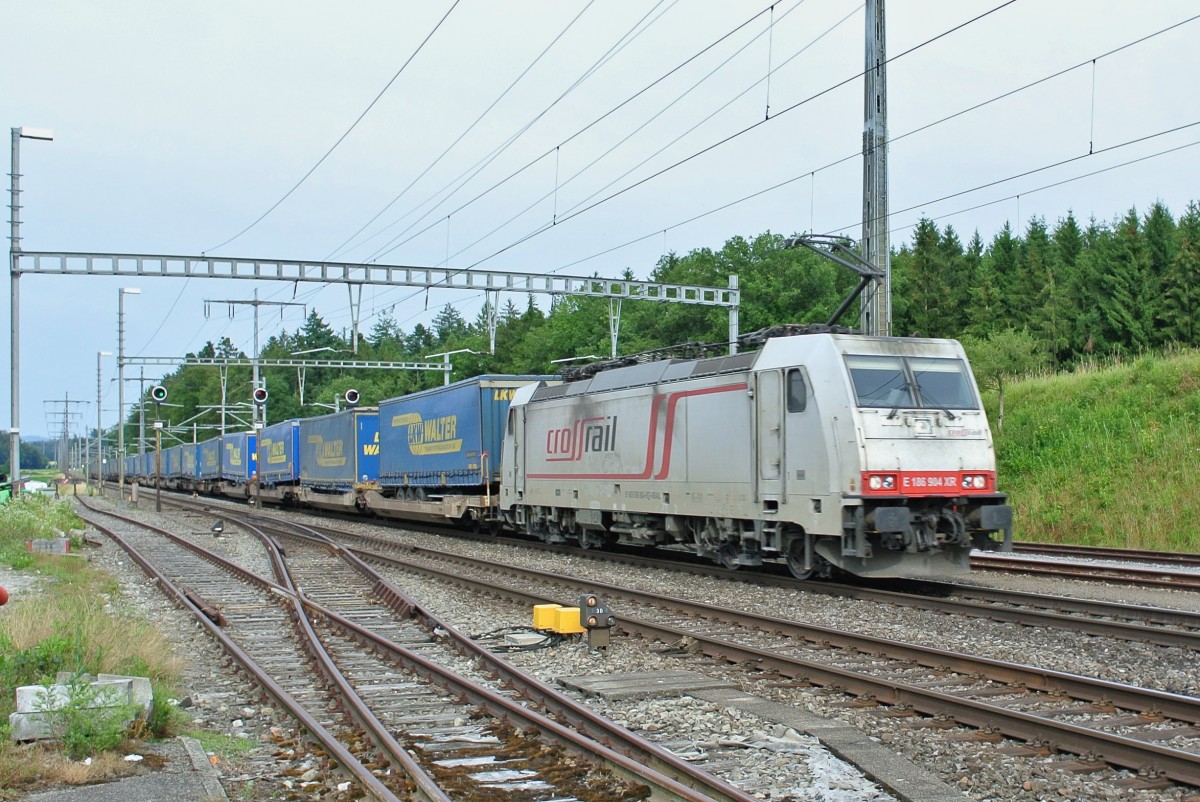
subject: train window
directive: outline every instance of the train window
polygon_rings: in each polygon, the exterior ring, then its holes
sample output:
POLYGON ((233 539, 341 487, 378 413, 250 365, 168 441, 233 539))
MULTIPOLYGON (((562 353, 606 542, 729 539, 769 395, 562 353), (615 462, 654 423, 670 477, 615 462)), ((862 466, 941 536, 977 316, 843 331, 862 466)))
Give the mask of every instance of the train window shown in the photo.
POLYGON ((914 403, 909 383, 905 375, 903 363, 900 357, 882 356, 846 355, 846 361, 860 406, 867 407, 913 407, 914 403))
POLYGON ((923 407, 946 409, 977 409, 978 405, 964 363, 958 359, 922 358, 911 357, 907 360, 918 388, 923 407))
POLYGON ((788 372, 787 381, 787 412, 803 412, 806 407, 806 387, 801 370, 791 368, 788 372))

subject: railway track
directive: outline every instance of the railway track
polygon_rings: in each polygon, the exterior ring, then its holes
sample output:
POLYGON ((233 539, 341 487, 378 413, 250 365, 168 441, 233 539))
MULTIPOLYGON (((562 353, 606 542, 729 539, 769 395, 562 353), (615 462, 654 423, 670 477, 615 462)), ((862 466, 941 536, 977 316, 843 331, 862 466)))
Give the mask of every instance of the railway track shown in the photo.
POLYGON ((1087 546, 1068 544, 1048 544, 1028 542, 1018 542, 1013 544, 1014 553, 1039 555, 1060 556, 1076 559, 1085 559, 1108 560, 1120 562, 1143 562, 1157 565, 1200 568, 1200 554, 1181 552, 1159 552, 1148 550, 1087 546))
MULTIPOLYGON (((642 798, 688 801, 750 802, 751 797, 607 721, 492 658, 489 667, 508 687, 499 691, 453 673, 447 664, 470 670, 469 662, 492 657, 445 624, 428 615, 410 598, 355 557, 317 533, 277 528, 275 534, 290 537, 286 558, 275 569, 280 584, 268 589, 303 606, 298 619, 313 639, 310 646, 320 652, 326 680, 342 692, 341 706, 376 741, 396 737, 407 760, 404 771, 424 777, 421 799, 541 799, 642 798), (532 702, 548 710, 554 720, 526 708, 532 702)), ((252 531, 270 545, 275 539, 250 522, 226 514, 225 518, 252 531)), ((223 617, 228 606, 209 600, 202 607, 223 617)))
POLYGON ((482 593, 501 594, 522 604, 569 600, 582 585, 606 595, 619 611, 622 630, 667 643, 684 641, 715 660, 743 663, 794 681, 842 689, 870 703, 932 717, 927 726, 944 726, 947 719, 982 730, 984 739, 1002 733, 1040 747, 1047 744, 1081 756, 1083 770, 1107 763, 1187 785, 1200 785, 1200 699, 890 641, 677 599, 667 599, 625 588, 441 553, 423 552, 407 547, 383 554, 377 543, 371 550, 355 549, 365 559, 437 577, 482 593))
POLYGON ((971 568, 978 570, 1004 571, 1096 581, 1200 592, 1200 572, 1162 567, 1119 565, 1084 562, 1070 562, 1050 556, 1044 558, 975 553, 971 558, 971 568))

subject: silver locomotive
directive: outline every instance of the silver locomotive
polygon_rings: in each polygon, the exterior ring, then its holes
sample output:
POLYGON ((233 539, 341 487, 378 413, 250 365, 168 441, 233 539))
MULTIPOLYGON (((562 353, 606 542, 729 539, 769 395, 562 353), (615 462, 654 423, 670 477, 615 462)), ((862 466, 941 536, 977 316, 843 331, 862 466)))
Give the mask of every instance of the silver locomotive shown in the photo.
POLYGON ((588 379, 555 386, 532 384, 517 390, 510 406, 503 447, 499 510, 509 525, 551 541, 576 541, 586 549, 616 542, 648 546, 683 545, 730 568, 783 559, 796 577, 827 576, 837 570, 869 577, 927 577, 967 571, 971 548, 1010 550, 1012 514, 1005 495, 998 493, 992 436, 966 356, 956 340, 872 337, 826 332, 767 338, 761 350, 714 358, 647 362, 597 372, 588 379))

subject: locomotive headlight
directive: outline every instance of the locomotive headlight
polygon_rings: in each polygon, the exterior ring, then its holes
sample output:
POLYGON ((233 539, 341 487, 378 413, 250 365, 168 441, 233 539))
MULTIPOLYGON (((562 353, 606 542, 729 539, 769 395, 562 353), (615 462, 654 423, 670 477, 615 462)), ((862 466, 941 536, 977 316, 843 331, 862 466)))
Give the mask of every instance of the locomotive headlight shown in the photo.
POLYGON ((964 475, 962 479, 962 486, 966 489, 984 489, 986 486, 986 477, 982 475, 964 475))
POLYGON ((883 489, 891 490, 895 488, 895 482, 896 478, 892 475, 888 475, 883 477, 883 489))
POLYGON ((869 478, 869 485, 870 489, 874 490, 878 490, 882 489, 883 485, 883 478, 876 475, 869 478))

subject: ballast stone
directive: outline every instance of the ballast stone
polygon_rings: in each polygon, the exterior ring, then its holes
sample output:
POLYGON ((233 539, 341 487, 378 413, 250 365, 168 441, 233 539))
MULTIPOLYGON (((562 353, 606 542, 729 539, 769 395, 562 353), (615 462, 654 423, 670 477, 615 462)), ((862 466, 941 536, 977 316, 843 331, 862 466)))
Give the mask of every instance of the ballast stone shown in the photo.
MULTIPOLYGON (((60 736, 53 725, 51 712, 67 707, 71 699, 71 681, 75 675, 60 671, 57 683, 49 686, 35 685, 17 687, 15 695, 15 712, 9 715, 11 739, 15 742, 52 739, 60 736)), ((153 706, 152 688, 148 678, 106 674, 100 674, 90 685, 97 693, 95 707, 118 707, 135 704, 140 717, 147 717, 153 706)))

